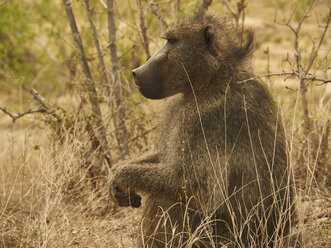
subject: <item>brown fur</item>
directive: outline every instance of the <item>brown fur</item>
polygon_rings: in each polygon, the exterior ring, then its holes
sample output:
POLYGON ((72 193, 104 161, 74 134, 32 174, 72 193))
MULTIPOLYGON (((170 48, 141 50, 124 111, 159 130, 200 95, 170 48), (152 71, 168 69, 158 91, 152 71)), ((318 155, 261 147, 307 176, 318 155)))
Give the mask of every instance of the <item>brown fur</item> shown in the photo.
POLYGON ((153 247, 191 247, 220 247, 226 243, 235 247, 273 247, 277 239, 288 234, 290 218, 288 211, 294 209, 287 207, 292 205, 291 191, 288 182, 289 176, 284 135, 277 108, 265 86, 257 80, 240 81, 253 77, 249 61, 253 43, 251 33, 245 44, 240 45, 230 26, 211 16, 197 16, 185 20, 171 28, 164 34, 168 44, 144 65, 133 71, 134 78, 142 94, 149 98, 156 99, 168 98, 164 101, 164 109, 160 115, 159 137, 156 142, 157 151, 139 158, 123 162, 113 167, 110 182, 110 192, 120 205, 140 207, 140 199, 136 192, 146 197, 142 222, 143 234, 140 246, 153 247))

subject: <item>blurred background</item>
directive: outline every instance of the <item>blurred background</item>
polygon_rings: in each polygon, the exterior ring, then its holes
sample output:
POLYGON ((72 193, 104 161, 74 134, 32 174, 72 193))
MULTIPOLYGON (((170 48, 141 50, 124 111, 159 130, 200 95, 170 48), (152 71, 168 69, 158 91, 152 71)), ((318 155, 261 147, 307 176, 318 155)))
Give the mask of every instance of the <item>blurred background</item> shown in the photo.
POLYGON ((305 247, 328 247, 331 243, 331 149, 330 120, 331 116, 330 63, 331 35, 330 29, 331 3, 327 0, 213 0, 92 0, 55 1, 47 0, 0 0, 0 247, 135 247, 135 236, 139 229, 140 209, 120 209, 110 202, 107 195, 107 177, 109 168, 118 161, 132 157, 152 149, 160 101, 154 101, 143 98, 134 85, 130 71, 142 64, 166 43, 160 38, 165 30, 182 18, 193 15, 200 8, 233 23, 235 31, 245 34, 242 30, 253 29, 255 38, 255 49, 253 57, 254 74, 267 84, 282 114, 287 138, 290 165, 294 176, 298 214, 298 224, 293 232, 302 232, 305 247))

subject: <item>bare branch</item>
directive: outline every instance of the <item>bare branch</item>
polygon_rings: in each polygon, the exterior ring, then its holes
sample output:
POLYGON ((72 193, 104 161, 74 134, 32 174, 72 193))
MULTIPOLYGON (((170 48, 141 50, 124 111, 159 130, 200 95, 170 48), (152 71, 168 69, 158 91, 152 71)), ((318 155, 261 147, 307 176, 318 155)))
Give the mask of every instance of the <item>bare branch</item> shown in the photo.
POLYGON ((291 24, 291 20, 295 12, 295 8, 292 12, 287 21, 279 24, 284 25, 289 28, 292 32, 294 36, 295 62, 296 72, 294 72, 295 76, 298 78, 299 82, 299 89, 301 97, 302 104, 304 115, 305 129, 307 133, 310 129, 310 121, 308 105, 306 94, 306 84, 305 76, 307 75, 308 71, 303 69, 302 62, 301 50, 299 46, 299 41, 300 33, 302 26, 304 22, 309 16, 313 8, 315 1, 311 1, 311 2, 305 11, 304 14, 298 23, 296 27, 295 27, 291 24))
MULTIPOLYGON (((131 28, 137 31, 138 32, 140 32, 138 28, 134 25, 121 17, 121 16, 115 14, 117 13, 114 13, 114 14, 118 20, 119 20, 124 23, 131 28)), ((154 41, 153 37, 146 33, 148 39, 154 42, 154 43, 158 43, 154 41)), ((103 0, 99 0, 99 1, 104 8, 107 8, 107 4, 105 4, 103 0)), ((159 2, 156 4, 160 5, 158 4, 164 4, 169 2, 167 1, 163 2, 159 2)), ((168 26, 164 20, 164 18, 162 22, 160 19, 159 19, 162 23, 167 25, 166 27, 168 26)), ((158 17, 160 17, 159 15, 158 17)))
POLYGON ((164 29, 168 28, 169 25, 167 23, 164 19, 159 8, 159 3, 156 3, 152 0, 150 0, 149 4, 148 5, 148 6, 152 11, 154 15, 156 15, 161 24, 164 29))
POLYGON ((221 0, 226 7, 234 18, 236 18, 237 14, 237 12, 236 14, 227 0, 221 0))
POLYGON ((304 77, 303 79, 307 81, 318 81, 323 83, 317 84, 316 85, 318 86, 329 83, 331 83, 331 79, 322 78, 318 78, 314 76, 312 77, 304 77))
POLYGON ((212 1, 213 0, 203 0, 201 5, 198 7, 197 12, 199 14, 203 14, 207 11, 209 6, 211 5, 212 1))
POLYGON ((310 60, 310 62, 306 69, 306 72, 309 72, 317 56, 322 43, 325 37, 325 35, 328 29, 331 18, 331 8, 330 8, 326 23, 326 25, 325 25, 323 33, 319 41, 319 43, 313 54, 313 55, 310 60))
POLYGON ((8 109, 4 108, 0 107, 0 110, 12 118, 13 123, 15 123, 16 120, 26 115, 36 113, 42 113, 46 111, 43 109, 31 110, 30 108, 28 111, 21 113, 16 114, 18 115, 14 115, 8 111, 6 110, 8 109))
POLYGON ((146 32, 147 29, 145 25, 145 18, 144 13, 142 8, 141 0, 137 0, 137 3, 139 16, 140 32, 142 40, 142 44, 148 59, 150 58, 149 46, 147 37, 146 32))
POLYGON ((231 6, 227 0, 221 0, 223 4, 228 10, 231 14, 235 20, 235 30, 239 31, 239 22, 241 14, 242 14, 242 31, 243 29, 244 22, 245 14, 244 16, 244 11, 247 6, 245 3, 245 0, 241 0, 237 2, 237 11, 235 12, 233 8, 231 6))
POLYGON ((253 75, 255 76, 238 82, 236 83, 243 83, 253 80, 260 79, 265 77, 269 78, 273 76, 295 76, 297 75, 293 72, 283 72, 279 73, 270 73, 258 75, 253 75))
POLYGON ((201 8, 205 9, 206 11, 211 4, 212 2, 212 0, 203 0, 201 6, 201 8))
MULTIPOLYGON (((58 114, 56 110, 61 108, 52 104, 47 100, 38 92, 34 89, 30 89, 30 93, 33 97, 36 102, 43 111, 44 114, 49 115, 55 118, 57 121, 62 122, 63 119, 61 115, 58 114)), ((59 136, 61 136, 61 134, 57 128, 51 127, 54 128, 59 136)), ((62 110, 61 112, 63 112, 62 110)))
MULTIPOLYGON (((324 29, 318 44, 317 47, 313 46, 312 50, 312 54, 309 60, 309 63, 306 68, 303 67, 301 54, 301 50, 299 46, 300 32, 302 28, 303 23, 309 16, 313 8, 315 1, 311 1, 309 5, 305 11, 302 17, 299 21, 295 27, 291 23, 292 18, 295 12, 295 8, 289 17, 282 23, 278 23, 287 27, 291 30, 294 36, 295 62, 295 63, 290 62, 288 54, 286 60, 292 68, 293 72, 293 76, 297 77, 299 82, 299 91, 301 98, 304 115, 305 132, 308 133, 310 129, 310 121, 308 105, 306 94, 308 82, 313 81, 318 81, 323 83, 315 85, 321 85, 329 83, 331 80, 326 78, 319 78, 315 75, 311 75, 310 71, 318 55, 321 46, 323 41, 324 41, 325 35, 328 29, 331 18, 331 8, 330 8, 326 24, 323 28, 324 29)), ((318 27, 320 27, 319 21, 317 16, 318 27)), ((277 23, 276 16, 277 12, 275 14, 275 22, 277 23)), ((327 68, 325 72, 326 75, 327 68)))
MULTIPOLYGON (((244 83, 253 80, 264 78, 269 78, 275 76, 287 76, 287 78, 285 80, 291 77, 298 77, 298 73, 295 71, 291 71, 293 72, 286 72, 274 73, 270 73, 258 75, 254 75, 254 77, 248 78, 244 80, 242 80, 236 83, 244 83)), ((307 81, 318 81, 323 83, 318 85, 326 84, 331 82, 331 79, 324 78, 320 78, 310 75, 312 76, 302 77, 302 80, 307 81)))
POLYGON ((94 40, 97 51, 99 61, 99 65, 101 70, 102 77, 104 82, 107 82, 107 87, 106 87, 108 95, 111 96, 111 83, 109 77, 107 73, 105 64, 101 47, 97 32, 92 16, 92 14, 90 8, 89 0, 84 0, 85 4, 86 12, 87 10, 89 22, 91 27, 94 40))
POLYGON ((285 89, 292 90, 290 91, 296 92, 297 90, 298 89, 293 89, 287 86, 285 86, 285 89))
MULTIPOLYGON (((129 27, 138 32, 140 32, 140 30, 133 24, 124 19, 119 15, 115 15, 117 14, 115 12, 114 14, 118 20, 124 23, 129 27)), ((156 45, 157 43, 153 38, 153 37, 147 34, 146 34, 149 40, 153 41, 156 45)))
POLYGON ((60 65, 59 61, 57 60, 55 56, 51 51, 43 42, 36 38, 34 38, 34 40, 41 48, 45 50, 45 51, 48 55, 51 60, 57 65, 60 65))
POLYGON ((93 80, 88 63, 86 55, 81 38, 80 34, 77 27, 74 14, 72 10, 71 4, 71 0, 62 0, 65 8, 66 13, 70 26, 74 42, 77 50, 78 50, 82 69, 85 76, 85 83, 84 85, 88 94, 92 107, 92 112, 96 120, 96 125, 98 126, 97 130, 101 140, 102 145, 102 149, 109 168, 111 167, 111 162, 110 164, 111 159, 110 148, 108 143, 105 129, 102 120, 102 114, 100 108, 94 81, 93 80))
POLYGON ((42 96, 34 89, 32 88, 30 91, 30 92, 40 107, 41 108, 45 111, 47 111, 51 109, 52 108, 53 108, 52 104, 51 104, 42 96))
POLYGON ((76 49, 78 50, 82 69, 85 76, 85 85, 88 91, 88 93, 92 106, 92 111, 97 118, 101 119, 101 112, 99 106, 95 87, 91 72, 88 63, 86 55, 81 38, 80 34, 78 30, 73 12, 71 6, 71 0, 63 0, 63 2, 69 22, 71 28, 73 39, 75 43, 76 49))
POLYGON ((0 7, 5 4, 5 3, 9 1, 10 0, 4 0, 4 1, 0 3, 0 7))
MULTIPOLYGON (((267 47, 265 51, 264 49, 264 54, 268 55, 267 56, 267 63, 266 68, 267 74, 270 74, 270 54, 269 47, 267 47)), ((270 88, 272 88, 272 85, 270 80, 270 76, 267 76, 267 80, 269 84, 270 88)))
MULTIPOLYGON (((114 84, 114 91, 116 99, 116 106, 118 109, 119 120, 119 124, 122 128, 119 131, 121 137, 127 141, 127 131, 125 127, 125 113, 126 111, 122 103, 122 93, 121 84, 120 71, 118 65, 117 47, 116 42, 116 28, 114 14, 114 0, 108 0, 108 5, 107 3, 108 9, 107 13, 108 19, 109 44, 111 61, 114 84)), ((127 142, 121 142, 120 144, 122 152, 124 150, 124 159, 130 158, 129 150, 127 142)))
POLYGON ((100 4, 105 8, 107 9, 107 5, 103 0, 99 0, 100 4))
POLYGON ((111 87, 112 89, 112 84, 108 74, 106 68, 98 36, 96 28, 93 20, 92 15, 90 8, 89 0, 85 0, 85 5, 87 12, 94 39, 97 50, 99 60, 99 64, 102 75, 103 81, 105 82, 108 96, 108 100, 107 102, 109 106, 113 112, 113 121, 115 129, 116 139, 117 137, 118 144, 123 155, 129 156, 128 141, 127 136, 120 135, 123 133, 125 134, 127 133, 125 125, 120 126, 120 121, 118 113, 115 110, 114 102, 111 87), (120 130, 120 129, 125 129, 121 131, 120 130))

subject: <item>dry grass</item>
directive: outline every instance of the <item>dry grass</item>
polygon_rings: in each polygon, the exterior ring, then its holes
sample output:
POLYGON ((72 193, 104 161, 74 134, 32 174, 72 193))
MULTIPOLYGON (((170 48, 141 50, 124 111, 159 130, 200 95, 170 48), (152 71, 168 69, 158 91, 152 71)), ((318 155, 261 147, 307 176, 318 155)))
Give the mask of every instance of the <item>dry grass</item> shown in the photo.
MULTIPOLYGON (((96 191, 90 181, 86 162, 92 158, 85 158, 81 153, 84 149, 84 142, 77 138, 58 146, 49 140, 49 133, 47 129, 43 129, 29 121, 16 123, 15 126, 10 126, 10 119, 4 118, 1 124, 0 141, 0 159, 1 163, 0 172, 0 247, 135 247, 135 237, 139 230, 139 225, 141 210, 125 209, 120 209, 110 203, 107 196, 107 185, 100 185, 96 191)), ((330 191, 321 190, 317 184, 311 183, 310 169, 305 166, 307 178, 298 177, 306 186, 296 188, 297 194, 296 200, 298 212, 298 223, 293 232, 302 232, 304 243, 303 247, 326 247, 331 244, 330 221, 331 210, 330 191)), ((188 241, 192 243, 199 238, 199 233, 194 233, 188 241)), ((199 231, 205 230, 208 225, 204 224, 199 231)))
MULTIPOLYGON (((87 162, 95 158, 84 158, 84 138, 77 137, 60 145, 53 141, 49 131, 31 117, 20 120, 13 125, 8 117, 0 112, 0 248, 27 247, 135 247, 135 236, 139 231, 141 209, 118 208, 110 203, 107 194, 107 185, 100 183, 96 191, 89 177, 89 166, 87 162)), ((331 110, 330 86, 310 87, 307 94, 312 120, 312 130, 308 136, 304 135, 302 112, 296 93, 284 88, 285 85, 294 88, 297 82, 293 80, 272 79, 272 92, 281 107, 289 144, 291 165, 294 172, 298 222, 293 232, 302 233, 303 247, 312 248, 331 247, 331 166, 330 129, 326 129, 330 122, 331 110), (327 137, 327 144, 322 137, 327 137)), ((265 13, 255 13, 257 1, 253 1, 251 9, 254 14, 247 14, 247 24, 256 29, 257 48, 255 61, 256 73, 266 73, 266 56, 263 51, 268 47, 270 48, 270 69, 275 73, 285 68, 283 60, 287 51, 293 51, 290 34, 272 22, 274 10, 269 5, 265 13)), ((305 33, 314 33, 317 23, 310 23, 305 33)), ((329 32, 323 52, 330 46, 331 33, 329 32)), ((69 104, 71 96, 58 100, 69 104)), ((5 106, 4 98, 0 98, 0 106, 5 106)))
POLYGON ((98 191, 94 190, 88 175, 88 168, 84 168, 87 159, 79 155, 85 144, 74 139, 69 143, 65 143, 55 149, 48 139, 48 131, 32 125, 27 127, 19 127, 20 123, 12 129, 4 127, 2 122, 0 157, 1 164, 0 175, 1 196, 0 201, 0 247, 135 247, 129 233, 136 233, 132 230, 138 228, 139 211, 132 211, 128 209, 119 211, 109 203, 107 195, 107 188, 104 184, 98 191))

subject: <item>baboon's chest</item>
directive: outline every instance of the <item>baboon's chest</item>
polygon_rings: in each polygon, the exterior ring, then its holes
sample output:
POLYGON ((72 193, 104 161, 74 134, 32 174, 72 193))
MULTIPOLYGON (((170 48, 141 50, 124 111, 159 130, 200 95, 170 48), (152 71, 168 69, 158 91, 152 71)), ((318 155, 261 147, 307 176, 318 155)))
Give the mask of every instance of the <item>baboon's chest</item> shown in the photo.
POLYGON ((159 142, 163 142, 161 144, 162 149, 161 152, 170 153, 175 153, 181 150, 182 147, 185 142, 185 125, 183 121, 181 119, 179 114, 178 113, 174 115, 168 120, 167 124, 160 129, 160 136, 159 142))
POLYGON ((160 119, 159 130, 159 137, 157 141, 159 144, 160 152, 166 154, 164 155, 176 154, 180 153, 184 144, 185 144, 187 124, 187 119, 185 113, 185 106, 181 103, 181 99, 182 98, 178 97, 173 99, 170 103, 166 103, 166 105, 163 111, 160 119))

